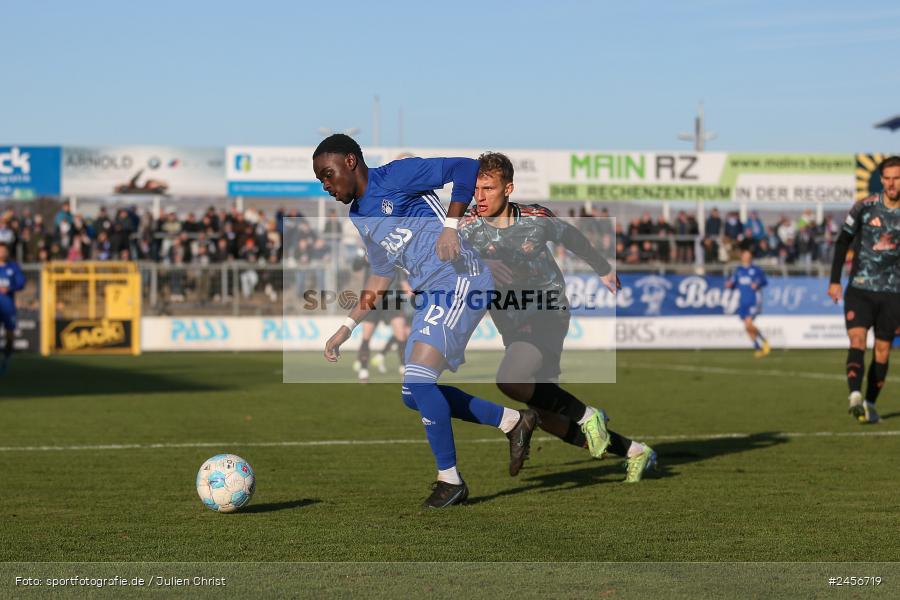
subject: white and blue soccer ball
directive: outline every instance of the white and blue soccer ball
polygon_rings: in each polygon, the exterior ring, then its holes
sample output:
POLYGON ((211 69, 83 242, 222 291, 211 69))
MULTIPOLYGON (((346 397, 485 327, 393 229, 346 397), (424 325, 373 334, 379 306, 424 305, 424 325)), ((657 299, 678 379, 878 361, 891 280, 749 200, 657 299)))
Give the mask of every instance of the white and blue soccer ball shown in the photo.
POLYGON ((218 512, 229 513, 236 511, 249 503, 255 490, 255 478, 254 473, 249 463, 239 456, 231 454, 220 454, 212 457, 203 463, 197 475, 196 484, 197 491, 203 503, 209 508, 218 512))

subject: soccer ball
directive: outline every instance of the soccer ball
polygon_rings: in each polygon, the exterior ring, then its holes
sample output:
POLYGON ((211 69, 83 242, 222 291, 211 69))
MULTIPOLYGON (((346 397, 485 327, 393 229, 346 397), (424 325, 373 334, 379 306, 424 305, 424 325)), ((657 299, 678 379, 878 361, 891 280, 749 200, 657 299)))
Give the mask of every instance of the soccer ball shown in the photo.
POLYGON ((219 454, 205 461, 198 472, 196 480, 196 489, 203 503, 209 508, 218 512, 229 513, 233 512, 248 504, 255 490, 255 479, 253 471, 249 464, 241 457, 231 454, 219 454))

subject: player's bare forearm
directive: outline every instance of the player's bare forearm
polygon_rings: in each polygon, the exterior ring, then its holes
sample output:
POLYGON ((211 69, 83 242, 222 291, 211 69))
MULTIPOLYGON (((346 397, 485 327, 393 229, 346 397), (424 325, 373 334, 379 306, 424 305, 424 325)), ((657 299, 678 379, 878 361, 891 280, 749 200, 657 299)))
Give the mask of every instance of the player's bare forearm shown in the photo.
POLYGON ((445 226, 436 243, 436 254, 441 261, 456 260, 460 253, 460 244, 458 230, 458 219, 464 215, 468 203, 460 202, 451 202, 448 211, 447 219, 445 226))
POLYGON ((448 218, 458 218, 463 217, 467 208, 467 203, 463 202, 450 202, 447 213, 448 218))
MULTIPOLYGON (((357 323, 363 320, 374 307, 383 293, 391 284, 393 278, 370 274, 366 280, 360 301, 350 312, 349 317, 357 323)), ((341 325, 326 343, 324 354, 325 359, 330 362, 337 362, 340 357, 340 346, 349 339, 351 334, 352 324, 341 325)))

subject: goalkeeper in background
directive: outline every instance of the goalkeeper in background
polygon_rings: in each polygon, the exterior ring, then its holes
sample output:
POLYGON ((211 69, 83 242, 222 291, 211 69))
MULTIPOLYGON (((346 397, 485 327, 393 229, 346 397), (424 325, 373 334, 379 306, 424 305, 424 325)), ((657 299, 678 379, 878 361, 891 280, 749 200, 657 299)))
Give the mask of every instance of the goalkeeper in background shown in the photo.
POLYGON ((475 190, 476 206, 469 211, 460 228, 460 236, 478 251, 492 272, 497 289, 503 299, 516 292, 555 294, 563 310, 543 310, 539 303, 533 301, 520 309, 491 310, 491 316, 502 337, 506 350, 497 374, 497 385, 504 394, 537 410, 541 418, 540 427, 570 444, 587 448, 592 456, 599 459, 609 452, 627 459, 627 482, 638 482, 647 470, 656 467, 656 455, 652 448, 607 429, 607 415, 603 410, 590 407, 558 385, 561 356, 570 321, 564 278, 548 246, 548 242, 560 243, 589 264, 612 294, 620 287, 619 281, 609 264, 578 229, 555 217, 551 211, 539 205, 521 205, 508 201, 513 189, 514 168, 508 157, 499 153, 485 153, 479 159, 479 170, 475 190))
POLYGON ((2 360, 0 360, 0 375, 6 372, 13 349, 16 327, 16 316, 15 293, 24 288, 25 284, 24 274, 16 262, 11 260, 8 245, 0 243, 0 322, 5 332, 5 342, 3 348, 2 360))

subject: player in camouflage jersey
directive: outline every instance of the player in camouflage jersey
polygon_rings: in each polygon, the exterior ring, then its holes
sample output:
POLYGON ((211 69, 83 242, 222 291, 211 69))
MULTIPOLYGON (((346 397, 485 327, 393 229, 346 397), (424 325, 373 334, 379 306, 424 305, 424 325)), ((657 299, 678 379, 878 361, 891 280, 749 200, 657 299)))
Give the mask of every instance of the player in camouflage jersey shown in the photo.
POLYGON ((551 211, 539 205, 519 205, 508 201, 513 189, 514 166, 504 154, 486 153, 481 156, 475 191, 476 205, 462 221, 460 236, 479 252, 491 270, 502 299, 490 309, 492 318, 502 336, 506 352, 497 373, 497 385, 508 397, 527 404, 539 412, 543 429, 569 443, 588 448, 593 457, 602 458, 607 452, 627 458, 628 475, 626 481, 639 482, 645 471, 656 466, 656 454, 650 447, 631 440, 606 428, 607 417, 604 411, 588 406, 558 385, 562 348, 569 326, 569 303, 565 293, 565 279, 548 247, 548 242, 560 243, 589 264, 613 294, 620 285, 612 267, 576 228, 555 217, 551 211), (532 300, 542 293, 546 302, 524 302, 529 292, 532 300), (517 299, 515 306, 508 303, 511 297, 517 299))
POLYGON ((881 421, 874 404, 885 382, 891 345, 900 324, 900 157, 890 157, 878 165, 884 192, 855 203, 845 220, 841 233, 836 242, 828 295, 837 303, 841 297, 841 274, 848 249, 853 244, 854 256, 848 284, 844 296, 844 311, 850 346, 847 359, 847 378, 850 391, 849 411, 859 422, 872 424, 881 421), (874 356, 868 370, 865 402, 861 393, 867 334, 874 325, 874 356))

